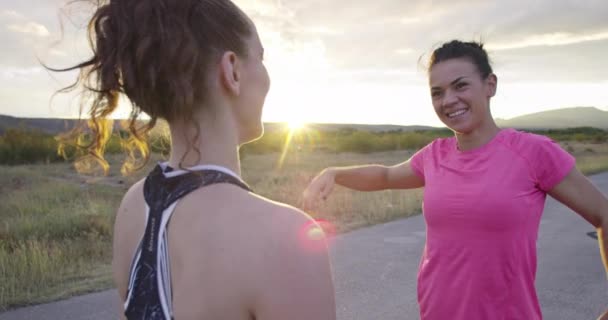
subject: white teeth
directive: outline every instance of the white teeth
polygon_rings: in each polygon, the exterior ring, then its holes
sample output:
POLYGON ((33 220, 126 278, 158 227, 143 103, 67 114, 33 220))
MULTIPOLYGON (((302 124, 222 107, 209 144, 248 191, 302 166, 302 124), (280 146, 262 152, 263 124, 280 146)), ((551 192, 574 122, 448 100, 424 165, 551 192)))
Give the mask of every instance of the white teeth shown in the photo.
POLYGON ((448 114, 448 117, 451 118, 464 114, 467 110, 465 109, 461 109, 463 110, 459 110, 455 112, 451 113, 448 114))

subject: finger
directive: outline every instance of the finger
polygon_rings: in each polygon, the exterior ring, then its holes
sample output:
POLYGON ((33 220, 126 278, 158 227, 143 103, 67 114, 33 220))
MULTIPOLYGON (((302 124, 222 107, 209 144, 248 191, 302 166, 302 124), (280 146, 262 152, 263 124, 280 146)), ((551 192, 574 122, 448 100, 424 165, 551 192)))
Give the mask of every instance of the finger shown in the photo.
POLYGON ((308 199, 307 198, 305 210, 306 211, 309 213, 311 213, 315 211, 316 206, 316 202, 315 198, 312 197, 308 199))
POLYGON ((312 211, 314 208, 314 204, 312 198, 311 199, 310 197, 305 200, 305 210, 308 211, 312 211))
POLYGON ((312 183, 308 185, 302 194, 304 208, 307 208, 310 204, 310 200, 313 195, 313 187, 312 183))
POLYGON ((308 199, 308 194, 305 192, 302 197, 302 210, 303 208, 306 212, 307 211, 309 206, 308 199))
POLYGON ((320 197, 324 200, 326 200, 329 196, 331 193, 333 189, 333 184, 329 183, 324 186, 320 193, 320 197))
POLYGON ((304 209, 307 211, 312 210, 314 206, 314 202, 316 197, 314 192, 311 190, 310 190, 305 193, 303 201, 304 205, 304 209))

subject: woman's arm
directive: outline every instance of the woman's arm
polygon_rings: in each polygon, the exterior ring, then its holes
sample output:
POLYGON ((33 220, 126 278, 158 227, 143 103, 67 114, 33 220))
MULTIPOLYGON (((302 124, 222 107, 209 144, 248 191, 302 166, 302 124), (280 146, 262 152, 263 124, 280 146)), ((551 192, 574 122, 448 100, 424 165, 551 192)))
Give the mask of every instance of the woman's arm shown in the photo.
POLYGON ((594 226, 597 228, 600 251, 604 266, 608 276, 608 200, 578 169, 573 169, 559 184, 549 191, 550 195, 573 210, 594 226))
MULTIPOLYGON (((597 230, 601 258, 608 276, 608 199, 579 171, 575 168, 556 186, 548 192, 550 195, 573 210, 598 229, 597 230)), ((597 319, 600 320, 608 320, 608 310, 597 319)))
POLYGON ((332 191, 335 184, 343 186, 350 189, 361 191, 374 191, 388 189, 406 189, 424 187, 424 181, 414 171, 409 160, 402 163, 392 166, 377 165, 373 164, 368 165, 345 167, 331 167, 324 170, 314 178, 304 192, 304 208, 311 208, 321 199, 325 200, 332 191))

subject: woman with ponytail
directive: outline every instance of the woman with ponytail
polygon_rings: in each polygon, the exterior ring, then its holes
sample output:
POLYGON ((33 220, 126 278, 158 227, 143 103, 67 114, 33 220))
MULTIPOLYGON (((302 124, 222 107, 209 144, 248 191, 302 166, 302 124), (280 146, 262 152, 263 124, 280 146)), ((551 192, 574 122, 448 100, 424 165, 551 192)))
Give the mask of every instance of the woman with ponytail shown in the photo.
POLYGON ((123 171, 132 171, 145 164, 149 157, 146 136, 159 118, 168 121, 171 137, 171 153, 168 161, 158 164, 146 178, 134 184, 124 196, 116 217, 112 269, 125 319, 254 319, 258 320, 289 319, 335 319, 334 293, 326 243, 317 226, 306 214, 292 207, 271 201, 255 194, 240 175, 239 146, 260 137, 263 132, 261 118, 264 101, 269 88, 269 78, 263 63, 263 48, 253 22, 230 0, 109 0, 100 2, 89 24, 89 39, 94 53, 91 58, 71 68, 55 71, 80 70, 79 79, 67 91, 83 86, 91 98, 85 101, 91 122, 89 155, 79 163, 98 163, 108 169, 102 153, 109 136, 108 119, 117 106, 119 97, 125 96, 132 106, 127 146, 130 156, 123 167, 123 171), (143 126, 138 125, 141 113, 151 119, 143 126))

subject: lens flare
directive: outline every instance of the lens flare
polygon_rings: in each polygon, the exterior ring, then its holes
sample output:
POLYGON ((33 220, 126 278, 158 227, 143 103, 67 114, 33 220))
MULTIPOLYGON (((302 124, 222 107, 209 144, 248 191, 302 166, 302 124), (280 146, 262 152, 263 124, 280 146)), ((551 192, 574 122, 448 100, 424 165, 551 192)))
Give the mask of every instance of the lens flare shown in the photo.
POLYGON ((300 240, 301 246, 307 250, 313 251, 324 250, 333 238, 333 236, 335 233, 335 227, 329 222, 325 220, 321 219, 317 219, 309 222, 302 227, 299 233, 300 240))
POLYGON ((290 130, 286 138, 285 144, 284 144, 283 148, 279 161, 278 165, 279 169, 281 169, 285 160, 285 158, 287 154, 289 148, 294 134, 294 131, 290 130))
POLYGON ((310 228, 307 233, 308 238, 312 240, 321 240, 325 238, 325 233, 321 227, 317 226, 310 228))
POLYGON ((295 163, 296 167, 299 158, 298 154, 303 151, 309 152, 315 149, 317 142, 321 140, 321 135, 320 131, 316 129, 314 124, 306 123, 304 122, 290 121, 285 128, 285 139, 277 165, 277 169, 281 169, 285 163, 288 155, 296 155, 295 159, 296 159, 295 163))

